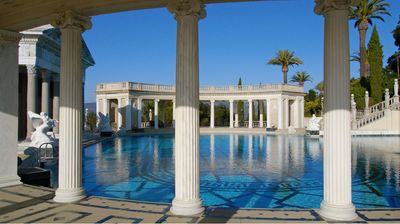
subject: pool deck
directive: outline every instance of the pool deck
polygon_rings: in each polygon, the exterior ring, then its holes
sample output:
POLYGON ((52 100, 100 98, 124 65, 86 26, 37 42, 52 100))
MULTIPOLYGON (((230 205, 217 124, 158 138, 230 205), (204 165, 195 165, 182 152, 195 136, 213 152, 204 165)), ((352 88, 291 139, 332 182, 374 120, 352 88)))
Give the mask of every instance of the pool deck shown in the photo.
MULTIPOLYGON (((207 207, 203 215, 187 217, 183 217, 174 215, 169 212, 170 204, 157 204, 90 196, 74 204, 61 204, 53 201, 54 193, 53 189, 23 185, 9 187, 0 188, 0 223, 109 223, 130 223, 134 222, 149 223, 333 223, 332 221, 326 220, 319 216, 316 210, 312 209, 299 210, 287 209, 239 209, 207 207)), ((357 212, 359 218, 349 223, 400 223, 400 209, 358 209, 357 212)))

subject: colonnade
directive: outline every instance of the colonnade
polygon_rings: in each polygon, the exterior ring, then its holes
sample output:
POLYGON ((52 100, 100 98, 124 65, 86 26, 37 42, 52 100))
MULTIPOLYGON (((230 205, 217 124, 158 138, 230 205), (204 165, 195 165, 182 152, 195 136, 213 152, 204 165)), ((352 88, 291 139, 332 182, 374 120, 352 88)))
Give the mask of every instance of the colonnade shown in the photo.
MULTIPOLYGON (((272 98, 268 98, 265 100, 258 99, 258 98, 247 100, 248 104, 247 110, 248 120, 239 120, 238 114, 235 110, 235 105, 237 108, 237 102, 242 100, 236 100, 227 98, 226 100, 221 99, 201 100, 201 101, 210 103, 210 128, 215 128, 215 103, 227 101, 229 102, 229 128, 247 127, 251 129, 256 127, 261 128, 273 128, 286 129, 290 127, 297 128, 303 128, 304 108, 304 99, 302 95, 298 97, 292 97, 292 99, 282 97, 272 98), (253 105, 255 101, 261 101, 266 102, 266 118, 261 112, 257 122, 253 116, 253 105), (282 112, 271 113, 273 105, 271 103, 272 99, 276 101, 280 100, 283 101, 277 104, 282 112), (273 117, 277 117, 278 123, 274 121, 273 117)), ((153 99, 143 96, 133 96, 125 94, 119 97, 120 93, 116 93, 114 94, 107 94, 107 96, 100 94, 97 98, 97 112, 108 114, 112 117, 118 117, 115 121, 118 129, 123 128, 130 131, 133 128, 142 128, 146 127, 142 120, 143 113, 140 105, 142 105, 144 101, 150 101, 154 102, 154 108, 152 116, 152 120, 154 121, 154 128, 159 129, 159 118, 158 114, 160 109, 159 104, 160 100, 172 101, 175 106, 175 99, 166 98, 164 99, 157 98, 153 99), (114 100, 117 101, 117 114, 109 109, 113 107, 110 102, 114 100), (133 117, 133 111, 136 111, 138 117, 133 117)), ((175 107, 172 108, 172 113, 175 114, 175 107)), ((148 113, 146 116, 150 116, 148 113)))
MULTIPOLYGON (((44 112, 54 119, 58 121, 59 119, 59 109, 60 101, 59 103, 60 89, 60 81, 59 74, 53 73, 45 69, 32 65, 26 65, 27 71, 27 111, 31 111, 37 113, 44 112), (38 103, 38 95, 42 96, 41 97, 41 104, 40 108, 37 107, 38 103), (38 94, 38 85, 41 85, 41 94, 38 94), (53 93, 49 92, 52 88, 53 93)), ((31 135, 34 130, 30 119, 27 119, 26 139, 30 139, 31 135)), ((52 131, 57 135, 59 134, 59 125, 52 131)))
MULTIPOLYGON (((350 96, 350 79, 348 17, 351 0, 316 0, 315 12, 324 16, 325 20, 324 82, 325 86, 324 145, 324 197, 319 213, 324 217, 339 220, 351 220, 357 217, 351 196, 350 96)), ((205 17, 204 5, 200 1, 192 0, 188 1, 172 1, 168 8, 174 15, 177 23, 176 97, 175 136, 175 197, 172 202, 171 212, 178 215, 191 215, 201 213, 204 209, 200 195, 199 144, 199 60, 198 37, 198 21, 205 17)), ((61 29, 60 115, 59 187, 54 198, 55 202, 76 202, 85 196, 82 184, 82 82, 83 71, 81 60, 82 32, 92 26, 89 18, 68 10, 56 16, 53 24, 61 29)), ((16 160, 18 109, 17 101, 18 85, 18 43, 20 36, 17 32, 0 30, 0 67, 2 71, 0 83, 0 125, 7 128, 0 138, 0 147, 2 151, 0 175, 0 187, 19 183, 16 160)), ((284 116, 280 116, 278 126, 283 127, 284 116)), ((288 105, 288 100, 279 100, 278 104, 288 105)), ((279 106, 280 113, 284 111, 284 106, 279 106)), ((138 101, 138 109, 142 106, 138 101)))

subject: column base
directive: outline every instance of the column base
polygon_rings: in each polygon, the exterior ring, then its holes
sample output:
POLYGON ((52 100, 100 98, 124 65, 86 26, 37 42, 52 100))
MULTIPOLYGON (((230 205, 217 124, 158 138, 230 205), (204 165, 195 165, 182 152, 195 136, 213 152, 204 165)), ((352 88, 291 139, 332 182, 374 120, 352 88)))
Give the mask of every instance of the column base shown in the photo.
POLYGON ((86 197, 85 193, 83 189, 84 188, 68 189, 62 189, 58 188, 55 193, 55 196, 53 200, 56 202, 63 203, 71 203, 76 202, 86 197))
POLYGON ((0 188, 2 187, 6 187, 18 185, 23 184, 20 181, 20 177, 18 176, 9 176, 5 177, 0 177, 0 188))
POLYGON ((317 213, 323 217, 332 220, 345 221, 349 221, 354 220, 359 217, 358 216, 355 211, 355 208, 353 204, 345 205, 335 205, 329 204, 324 201, 322 201, 320 206, 321 206, 317 213))
POLYGON ((192 201, 182 201, 178 200, 175 198, 172 202, 172 206, 170 210, 173 214, 178 215, 186 216, 195 215, 201 214, 204 210, 204 208, 202 204, 202 200, 200 199, 192 201))

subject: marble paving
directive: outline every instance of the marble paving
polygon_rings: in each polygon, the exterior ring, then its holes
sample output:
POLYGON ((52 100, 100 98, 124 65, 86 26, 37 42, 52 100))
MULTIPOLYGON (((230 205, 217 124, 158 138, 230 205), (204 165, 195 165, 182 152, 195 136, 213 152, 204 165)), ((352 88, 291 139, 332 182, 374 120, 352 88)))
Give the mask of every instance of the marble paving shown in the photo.
MULTIPOLYGON (((0 188, 0 223, 332 223, 328 220, 324 220, 314 209, 297 210, 289 209, 240 209, 207 207, 205 213, 200 216, 184 217, 172 215, 169 211, 170 205, 149 203, 97 197, 88 197, 76 203, 70 204, 60 204, 52 201, 54 194, 54 189, 24 185, 0 188)), ((357 212, 359 218, 350 223, 400 223, 400 209, 359 209, 357 212)))

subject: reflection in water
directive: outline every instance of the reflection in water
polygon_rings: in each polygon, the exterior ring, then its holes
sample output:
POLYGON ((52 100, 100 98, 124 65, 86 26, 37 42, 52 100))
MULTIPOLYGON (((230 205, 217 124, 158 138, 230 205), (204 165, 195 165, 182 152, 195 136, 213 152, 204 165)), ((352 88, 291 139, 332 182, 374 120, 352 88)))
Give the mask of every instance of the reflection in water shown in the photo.
MULTIPOLYGON (((323 186, 322 155, 323 140, 319 138, 312 138, 300 136, 269 135, 233 135, 204 135, 200 136, 201 195, 206 205, 263 208, 269 207, 278 208, 303 208, 318 207, 322 199, 323 186)), ((89 195, 94 195, 123 198, 156 202, 172 202, 174 189, 174 140, 173 135, 153 135, 149 136, 124 137, 102 142, 84 149, 84 185, 89 195)), ((400 207, 400 137, 355 137, 352 142, 353 200, 357 207, 400 207)))

